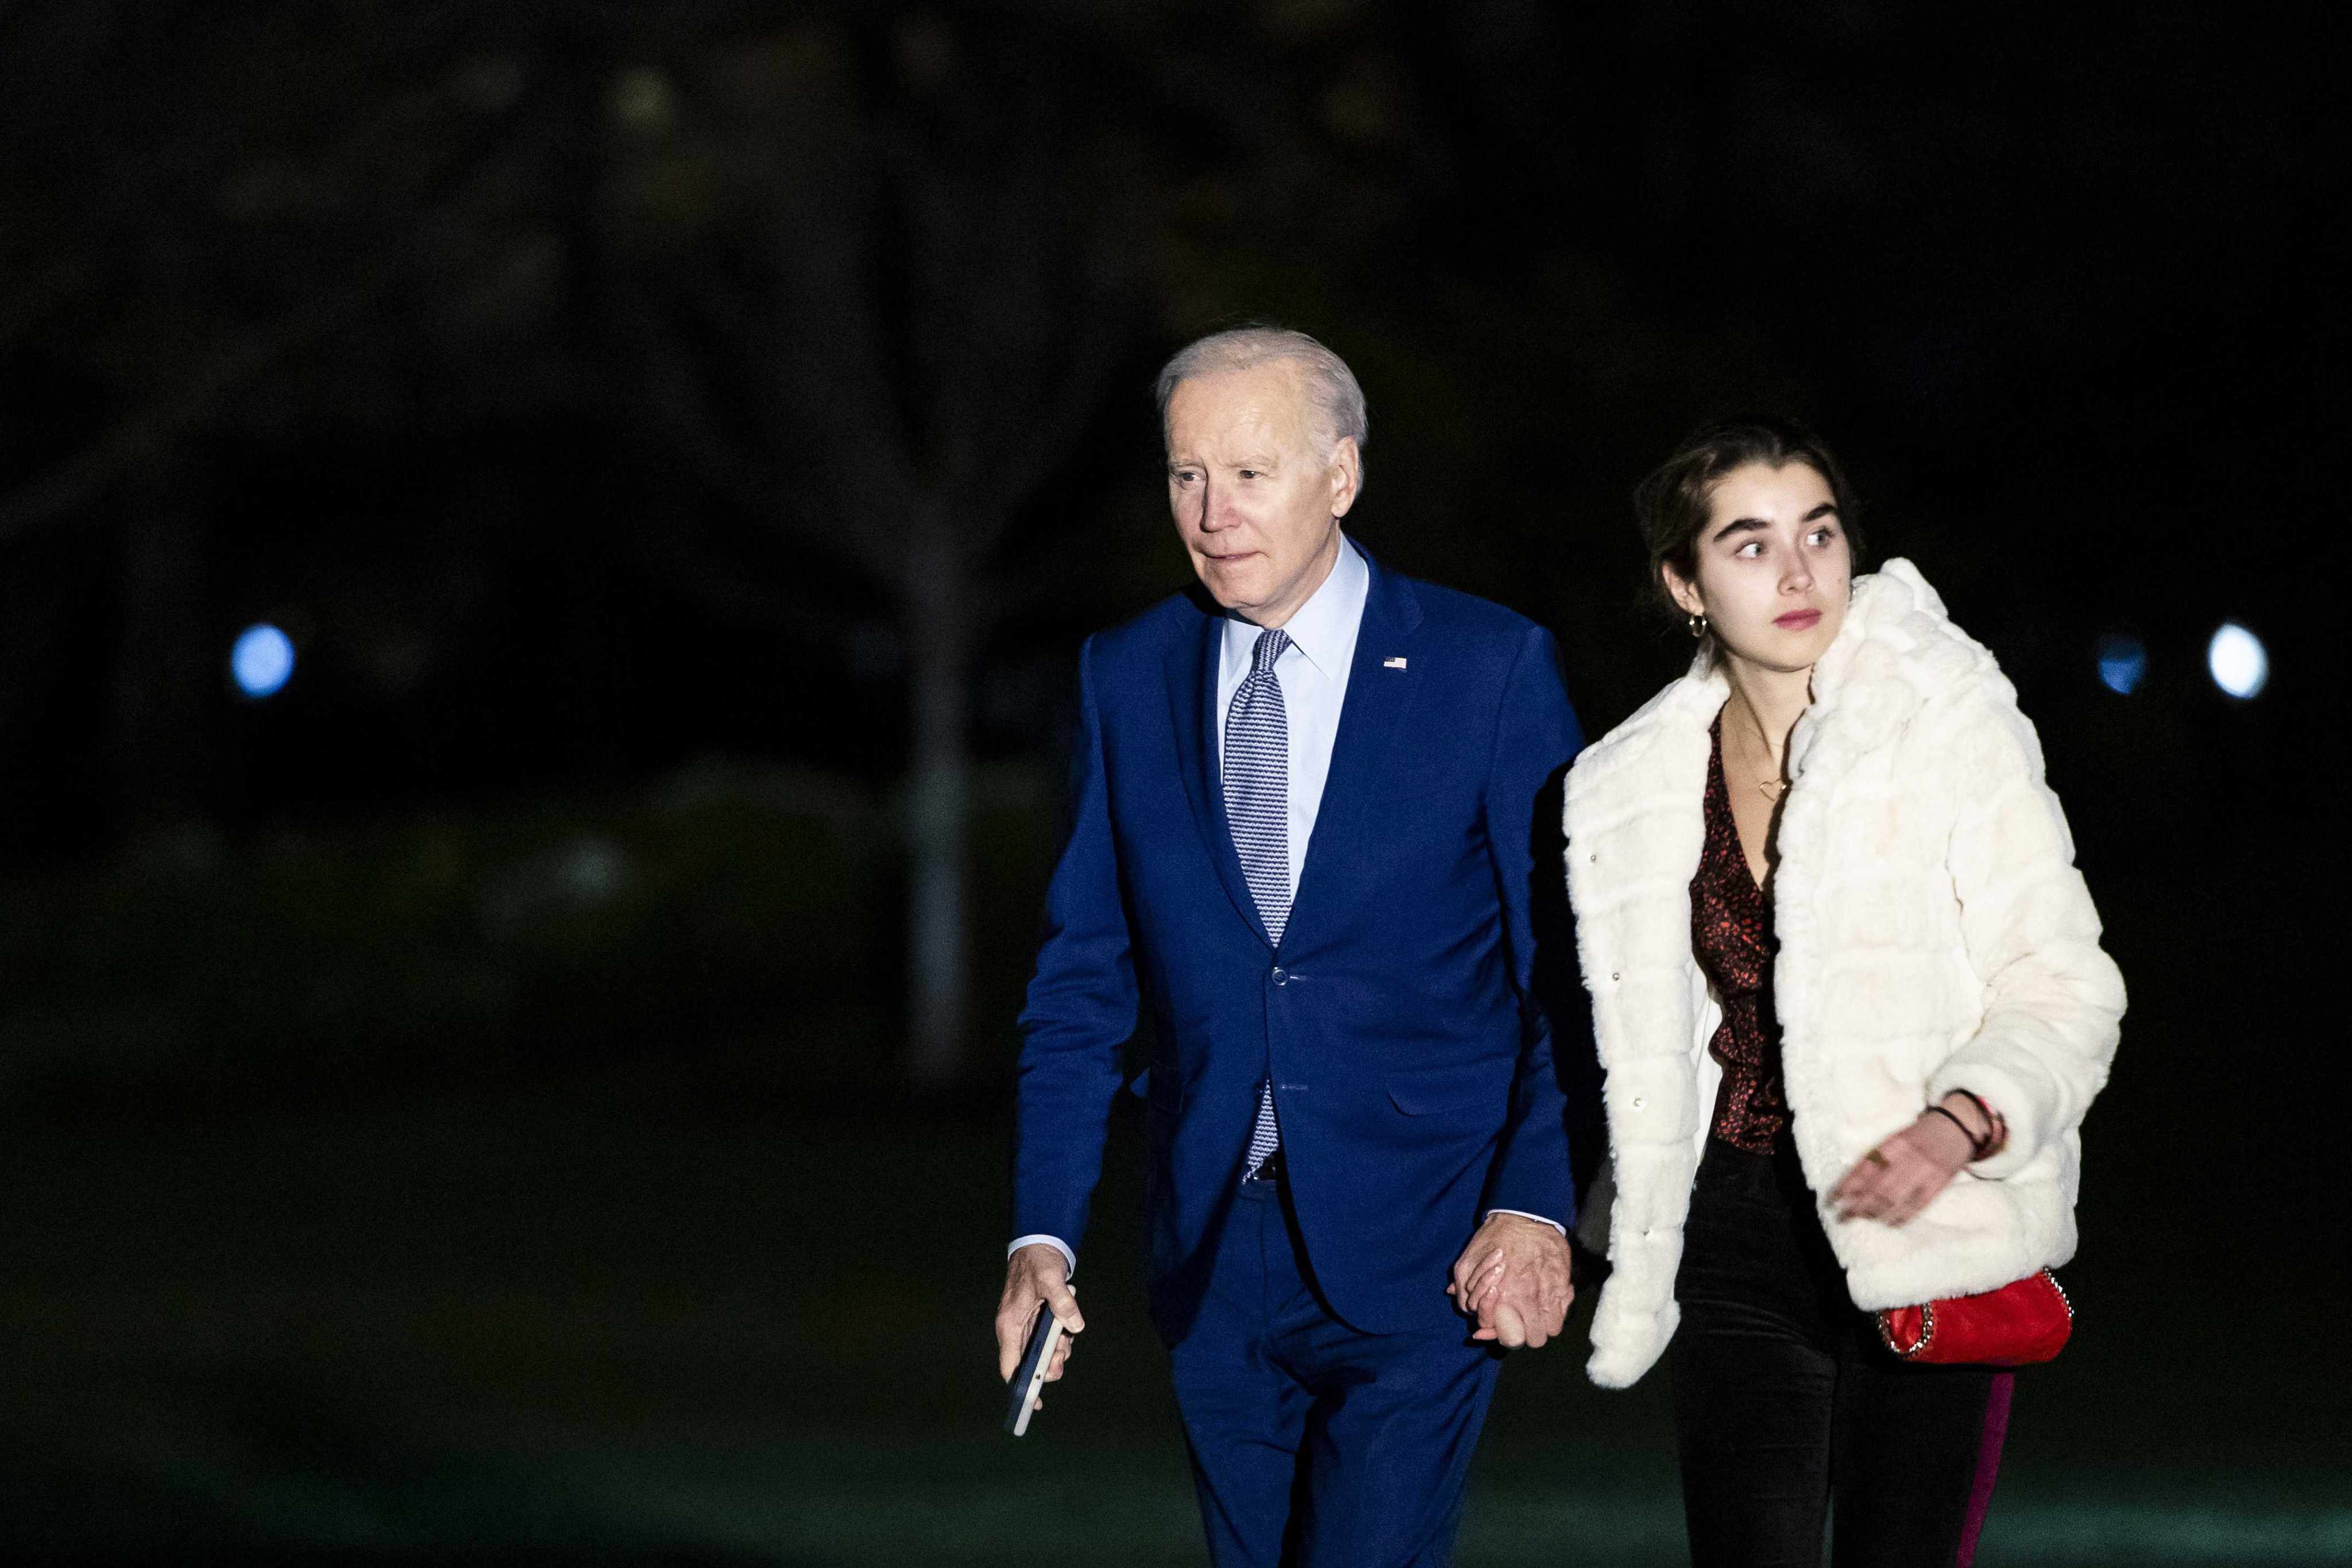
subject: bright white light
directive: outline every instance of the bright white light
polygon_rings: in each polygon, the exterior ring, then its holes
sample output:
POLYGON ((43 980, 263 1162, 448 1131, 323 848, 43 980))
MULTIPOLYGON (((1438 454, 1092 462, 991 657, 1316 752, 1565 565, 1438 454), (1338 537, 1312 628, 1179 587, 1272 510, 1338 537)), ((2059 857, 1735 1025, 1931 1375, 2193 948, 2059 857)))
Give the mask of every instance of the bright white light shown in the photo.
POLYGON ((2144 678, 2147 667, 2147 649, 2139 638, 2119 634, 2111 634, 2099 638, 2097 646, 2097 669, 2102 683, 2119 695, 2130 695, 2144 678))
POLYGON ((2224 692, 2234 698, 2250 700, 2265 688, 2269 673, 2267 651, 2255 635, 2235 623, 2225 623, 2214 635, 2209 646, 2208 663, 2212 679, 2224 692))
POLYGON ((230 656, 230 672, 238 689, 247 697, 257 700, 272 696, 285 686, 295 668, 295 648, 289 637, 276 626, 262 622, 247 628, 235 640, 230 656))

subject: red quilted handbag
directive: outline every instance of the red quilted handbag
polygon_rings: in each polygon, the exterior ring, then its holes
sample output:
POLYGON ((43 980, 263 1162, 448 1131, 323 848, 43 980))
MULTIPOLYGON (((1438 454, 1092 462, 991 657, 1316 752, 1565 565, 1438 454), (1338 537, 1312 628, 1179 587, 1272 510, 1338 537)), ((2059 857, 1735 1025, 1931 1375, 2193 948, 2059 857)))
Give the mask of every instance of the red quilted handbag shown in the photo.
POLYGON ((1992 1291, 1880 1310, 1876 1314, 1880 1336, 1889 1351, 1905 1361, 1941 1364, 1978 1364, 2013 1368, 2053 1360, 2070 1338, 2074 1312, 2070 1300, 2052 1272, 2046 1268, 1992 1291))

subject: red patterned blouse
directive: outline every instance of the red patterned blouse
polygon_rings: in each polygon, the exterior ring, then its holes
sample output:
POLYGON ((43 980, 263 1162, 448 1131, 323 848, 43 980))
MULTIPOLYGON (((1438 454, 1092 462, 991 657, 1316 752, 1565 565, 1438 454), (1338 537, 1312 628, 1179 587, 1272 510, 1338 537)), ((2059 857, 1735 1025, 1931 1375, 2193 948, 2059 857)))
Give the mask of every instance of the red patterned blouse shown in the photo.
POLYGON ((1693 950, 1723 1005, 1723 1019, 1708 1047, 1724 1069, 1711 1126, 1712 1135, 1749 1152, 1769 1153, 1790 1121, 1783 1090, 1779 1026, 1772 997, 1772 966, 1777 948, 1770 900, 1754 880, 1740 844, 1725 783, 1719 713, 1711 731, 1712 748, 1705 799, 1705 847, 1690 886, 1693 950))

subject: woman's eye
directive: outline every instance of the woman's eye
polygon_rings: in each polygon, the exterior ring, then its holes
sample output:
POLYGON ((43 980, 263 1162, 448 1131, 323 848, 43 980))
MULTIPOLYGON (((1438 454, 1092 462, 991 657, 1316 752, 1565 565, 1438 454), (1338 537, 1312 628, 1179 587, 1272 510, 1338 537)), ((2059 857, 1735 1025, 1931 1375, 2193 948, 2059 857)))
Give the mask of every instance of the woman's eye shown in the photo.
POLYGON ((1246 479, 1257 477, 1257 470, 1247 468, 1238 470, 1240 478, 1246 479))
POLYGON ((1833 531, 1827 528, 1814 530, 1809 537, 1809 542, 1817 544, 1826 544, 1833 536, 1833 531))
POLYGON ((1763 548, 1760 541, 1751 541, 1738 547, 1735 552, 1735 558, 1746 557, 1754 558, 1760 555, 1763 548))

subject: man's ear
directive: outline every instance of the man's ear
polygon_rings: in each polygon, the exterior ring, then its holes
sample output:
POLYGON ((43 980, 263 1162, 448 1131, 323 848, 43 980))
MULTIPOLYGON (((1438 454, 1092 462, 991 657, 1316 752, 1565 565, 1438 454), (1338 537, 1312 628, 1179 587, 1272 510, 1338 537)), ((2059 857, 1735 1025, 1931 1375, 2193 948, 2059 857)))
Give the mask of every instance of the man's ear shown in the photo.
POLYGON ((1344 517, 1351 509, 1360 490, 1361 469, 1360 447, 1353 437, 1340 437, 1335 444, 1328 466, 1331 476, 1330 514, 1335 518, 1344 517))

